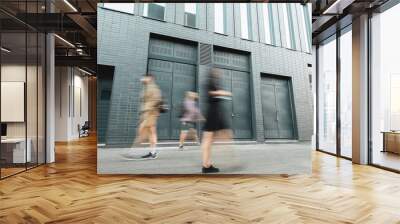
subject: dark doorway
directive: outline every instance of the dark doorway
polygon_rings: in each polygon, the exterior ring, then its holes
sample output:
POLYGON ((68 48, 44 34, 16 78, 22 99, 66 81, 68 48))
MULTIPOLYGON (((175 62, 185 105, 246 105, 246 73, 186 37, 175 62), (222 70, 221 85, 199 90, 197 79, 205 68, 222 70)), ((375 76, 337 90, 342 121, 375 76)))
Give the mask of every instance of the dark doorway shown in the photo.
POLYGON ((112 89, 114 74, 115 67, 111 66, 98 64, 97 67, 97 125, 97 131, 98 143, 102 144, 106 143, 106 138, 109 114, 111 97, 112 93, 112 89))
POLYGON ((264 129, 264 135, 266 139, 294 139, 296 136, 295 126, 294 107, 293 101, 292 90, 291 78, 287 77, 271 75, 266 75, 262 74, 261 81, 261 94, 263 115, 264 129))

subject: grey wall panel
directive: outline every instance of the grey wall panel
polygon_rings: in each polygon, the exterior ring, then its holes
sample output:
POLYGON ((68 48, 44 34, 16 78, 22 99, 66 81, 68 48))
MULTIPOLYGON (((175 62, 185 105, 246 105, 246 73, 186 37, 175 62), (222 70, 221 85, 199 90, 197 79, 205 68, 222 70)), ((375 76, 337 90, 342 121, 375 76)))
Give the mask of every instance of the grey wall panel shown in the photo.
POLYGON ((197 4, 197 25, 199 29, 205 30, 206 28, 207 17, 206 10, 206 4, 197 4))
MULTIPOLYGON (((249 52, 251 56, 251 68, 250 77, 253 119, 255 131, 254 135, 257 140, 264 141, 264 131, 261 105, 260 82, 260 72, 292 77, 297 124, 300 140, 309 140, 312 133, 312 96, 309 90, 308 76, 310 72, 307 63, 312 63, 312 55, 301 52, 289 50, 252 41, 242 40, 238 37, 221 35, 205 30, 188 28, 177 24, 162 22, 137 16, 114 12, 110 10, 99 8, 98 13, 98 64, 114 65, 116 68, 111 101, 108 137, 106 142, 110 145, 131 144, 135 135, 138 119, 139 95, 141 88, 139 79, 146 71, 147 65, 149 37, 150 33, 154 33, 187 40, 249 52)), ((206 94, 201 87, 207 80, 209 66, 201 65, 198 69, 198 83, 201 98, 200 103, 205 99, 206 94)))
MULTIPOLYGON (((277 9, 279 21, 279 28, 280 32, 281 46, 283 47, 287 47, 286 38, 286 33, 284 21, 283 16, 283 8, 282 4, 275 4, 277 5, 277 9)), ((286 4, 285 2, 284 4, 286 4)))
POLYGON ((303 50, 302 49, 301 42, 300 30, 299 23, 301 21, 297 16, 297 10, 298 10, 296 6, 298 4, 289 4, 289 6, 291 10, 291 15, 293 27, 293 34, 294 40, 296 47, 295 49, 299 51, 303 50))
POLYGON ((175 13, 176 6, 175 8, 175 3, 167 3, 165 9, 165 20, 166 22, 175 23, 175 18, 176 12, 175 13))
POLYGON ((296 28, 294 21, 295 18, 292 16, 295 15, 294 13, 293 15, 292 5, 294 4, 287 4, 287 11, 290 34, 291 44, 292 47, 290 48, 297 50, 298 46, 297 41, 296 43, 295 26, 296 28))
POLYGON ((232 3, 225 3, 226 11, 225 9, 226 14, 225 19, 226 17, 226 34, 230 36, 234 36, 235 27, 234 26, 234 8, 232 3))
POLYGON ((259 42, 265 43, 265 36, 266 34, 265 29, 265 25, 263 17, 263 10, 262 8, 264 4, 268 4, 266 3, 257 3, 256 6, 257 14, 258 28, 259 38, 259 42))
POLYGON ((269 27, 270 31, 271 39, 271 43, 272 45, 276 45, 277 47, 276 43, 276 39, 275 41, 276 38, 275 35, 273 22, 274 20, 273 15, 273 11, 272 4, 268 4, 269 21, 270 23, 269 27))
POLYGON ((273 26, 273 30, 275 42, 275 46, 283 46, 281 40, 280 23, 278 8, 278 4, 273 4, 271 5, 272 11, 272 16, 273 22, 272 20, 273 26))
POLYGON ((259 33, 258 26, 259 28, 258 19, 258 13, 257 9, 256 4, 248 4, 250 8, 250 13, 249 18, 251 19, 250 32, 252 32, 252 34, 250 35, 253 41, 259 42, 259 33))
MULTIPOLYGON (((175 23, 177 24, 184 25, 184 11, 185 13, 184 8, 184 3, 174 3, 175 7, 175 12, 176 10, 175 17, 175 23)), ((168 3, 171 4, 173 3, 168 3)))
POLYGON ((311 52, 312 40, 311 36, 312 30, 311 17, 311 13, 308 7, 310 5, 306 4, 305 6, 302 5, 305 17, 305 22, 307 33, 309 34, 309 38, 307 38, 309 45, 308 45, 310 49, 307 49, 307 52, 311 52))
POLYGON ((144 12, 143 13, 144 8, 144 4, 142 3, 138 3, 134 5, 136 6, 134 8, 136 9, 134 9, 136 13, 134 14, 142 16, 144 12))
POLYGON ((141 11, 142 5, 143 4, 138 3, 136 5, 135 3, 134 10, 134 14, 137 15, 142 15, 141 11))
POLYGON ((228 18, 234 20, 234 36, 239 37, 241 37, 241 33, 240 16, 240 7, 239 3, 233 3, 233 18, 228 18))
POLYGON ((206 20, 207 24, 207 30, 211 32, 214 32, 214 7, 212 3, 207 3, 206 6, 206 10, 207 18, 206 16, 207 22, 206 20))
MULTIPOLYGON (((308 51, 307 50, 307 46, 306 41, 308 41, 307 39, 307 35, 304 31, 302 27, 301 21, 302 23, 303 19, 302 21, 301 16, 305 17, 304 16, 302 6, 300 4, 296 4, 296 7, 297 19, 299 22, 299 33, 301 45, 301 50, 304 52, 308 51)), ((304 25, 305 27, 305 24, 304 25)))

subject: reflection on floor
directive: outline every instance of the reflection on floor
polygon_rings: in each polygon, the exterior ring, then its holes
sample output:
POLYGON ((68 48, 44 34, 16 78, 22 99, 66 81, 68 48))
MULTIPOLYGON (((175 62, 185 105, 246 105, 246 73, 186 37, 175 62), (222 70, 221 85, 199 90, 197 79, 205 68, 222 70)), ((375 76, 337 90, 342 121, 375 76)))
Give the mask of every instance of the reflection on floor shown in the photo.
POLYGON ((15 174, 19 172, 21 172, 25 170, 25 167, 18 167, 16 168, 1 168, 1 176, 2 178, 15 174))
POLYGON ((313 163, 311 175, 219 175, 215 176, 199 175, 141 175, 97 175, 96 170, 96 137, 91 137, 67 144, 56 144, 56 163, 42 166, 0 181, 0 223, 159 223, 280 223, 284 224, 299 223, 399 223, 400 215, 400 175, 373 167, 353 164, 349 161, 318 152, 312 152, 313 163))
POLYGON ((36 167, 38 165, 35 163, 27 163, 26 165, 24 164, 3 164, 3 166, 1 169, 1 178, 5 178, 12 175, 22 172, 28 169, 36 167))
POLYGON ((387 167, 393 169, 400 170, 400 155, 395 153, 387 152, 375 151, 373 155, 373 163, 382 166, 387 167))

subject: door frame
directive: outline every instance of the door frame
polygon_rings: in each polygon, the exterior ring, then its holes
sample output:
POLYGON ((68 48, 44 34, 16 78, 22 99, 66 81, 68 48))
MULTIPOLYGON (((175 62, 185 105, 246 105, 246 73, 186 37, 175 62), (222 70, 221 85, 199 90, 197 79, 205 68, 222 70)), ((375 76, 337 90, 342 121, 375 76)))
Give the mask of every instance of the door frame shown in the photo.
POLYGON ((168 139, 163 139, 160 141, 179 140, 179 136, 178 139, 172 138, 172 125, 171 127, 172 122, 172 118, 173 114, 172 115, 173 105, 173 96, 174 82, 173 83, 174 75, 174 69, 175 63, 185 64, 187 65, 191 65, 195 67, 195 74, 194 72, 195 84, 194 89, 197 90, 198 88, 198 66, 195 64, 190 64, 174 61, 167 60, 163 60, 155 58, 148 57, 147 62, 146 75, 150 74, 149 73, 149 61, 152 60, 157 60, 162 61, 169 62, 173 64, 172 67, 173 65, 171 76, 172 74, 171 80, 172 78, 171 89, 171 96, 166 97, 165 95, 162 95, 163 99, 168 99, 170 110, 169 123, 170 121, 169 133, 170 137, 169 135, 168 139))
MULTIPOLYGON (((199 83, 199 62, 198 64, 199 58, 199 43, 192 41, 173 37, 161 35, 160 34, 150 33, 148 41, 148 52, 146 66, 146 76, 149 72, 149 61, 152 60, 166 61, 167 62, 173 63, 172 74, 172 84, 171 88, 173 89, 173 85, 174 67, 175 63, 178 63, 195 66, 195 85, 194 90, 198 90, 199 86, 198 81, 199 83), (169 57, 152 54, 150 52, 150 42, 152 39, 161 40, 170 42, 174 44, 179 44, 193 46, 196 52, 196 60, 192 61, 193 60, 187 60, 173 57, 169 57)), ((169 135, 168 139, 164 139, 160 141, 176 141, 177 139, 172 138, 172 112, 173 108, 170 108, 170 113, 169 120, 170 124, 169 131, 169 135)), ((170 107, 172 107, 172 91, 169 99, 170 107)), ((196 130, 200 130, 199 126, 196 130)), ((178 139, 179 141, 179 136, 178 139)))
MULTIPOLYGON (((292 113, 293 134, 293 138, 266 138, 265 135, 265 128, 263 128, 264 135, 264 139, 272 140, 275 139, 279 139, 298 140, 298 128, 297 124, 296 107, 294 97, 293 87, 292 78, 291 76, 282 75, 278 75, 269 73, 261 72, 260 75, 260 82, 262 82, 263 78, 271 77, 277 79, 282 79, 287 80, 288 84, 288 88, 290 100, 290 105, 292 113)), ((263 123, 263 127, 264 125, 264 118, 262 115, 263 123)), ((262 109, 262 98, 261 100, 261 111, 262 109)), ((260 91, 263 91, 262 90, 260 87, 260 91)), ((260 92, 260 96, 261 96, 261 92, 260 92)))
POLYGON ((249 77, 249 96, 251 112, 251 137, 249 138, 234 138, 235 141, 241 141, 256 140, 257 138, 256 112, 255 101, 254 97, 255 97, 253 81, 254 81, 254 79, 252 67, 252 56, 251 52, 239 50, 237 49, 229 48, 218 45, 212 45, 212 60, 211 67, 216 68, 229 70, 233 71, 244 72, 248 73, 249 77), (248 69, 241 68, 237 67, 233 67, 219 64, 216 64, 214 59, 215 55, 215 51, 219 51, 224 52, 246 56, 248 57, 248 69))

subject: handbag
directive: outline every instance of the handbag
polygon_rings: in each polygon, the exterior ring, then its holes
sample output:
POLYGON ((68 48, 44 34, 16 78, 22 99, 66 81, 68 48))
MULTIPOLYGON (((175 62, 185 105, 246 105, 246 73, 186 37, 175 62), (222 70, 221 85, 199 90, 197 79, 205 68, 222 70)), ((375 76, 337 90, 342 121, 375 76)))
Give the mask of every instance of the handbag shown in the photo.
POLYGON ((169 107, 168 104, 166 104, 164 100, 161 100, 159 103, 159 104, 158 108, 160 113, 167 113, 169 111, 169 107))

